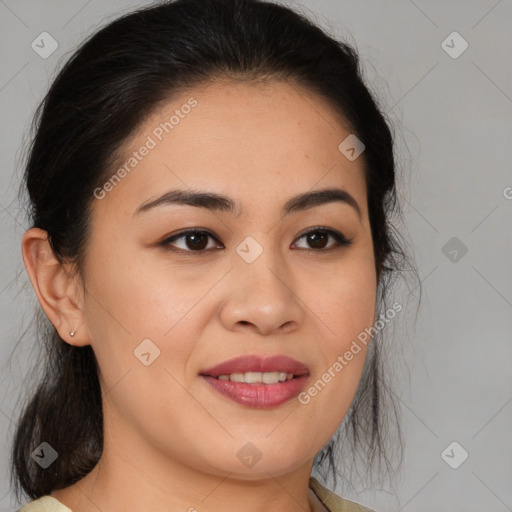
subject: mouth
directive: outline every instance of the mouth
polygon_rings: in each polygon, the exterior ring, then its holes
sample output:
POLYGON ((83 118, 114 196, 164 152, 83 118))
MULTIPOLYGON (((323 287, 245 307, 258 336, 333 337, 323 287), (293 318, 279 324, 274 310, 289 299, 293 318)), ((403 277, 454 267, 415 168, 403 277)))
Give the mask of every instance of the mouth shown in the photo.
POLYGON ((254 408, 273 408, 290 400, 299 394, 304 387, 309 375, 308 367, 296 360, 281 355, 272 357, 250 356, 245 356, 229 360, 206 370, 201 371, 199 375, 216 391, 222 395, 237 403, 254 408))
POLYGON ((265 374, 265 379, 275 379, 277 373, 277 381, 289 380, 288 375, 299 377, 310 373, 307 366, 300 362, 287 356, 281 355, 266 357, 255 355, 246 355, 223 362, 215 366, 200 372, 200 375, 209 376, 215 378, 221 377, 221 380, 228 380, 224 377, 228 376, 231 381, 231 376, 235 376, 234 382, 240 382, 240 375, 249 379, 247 382, 264 382, 261 380, 265 374), (287 377, 286 379, 282 378, 284 373, 287 377))

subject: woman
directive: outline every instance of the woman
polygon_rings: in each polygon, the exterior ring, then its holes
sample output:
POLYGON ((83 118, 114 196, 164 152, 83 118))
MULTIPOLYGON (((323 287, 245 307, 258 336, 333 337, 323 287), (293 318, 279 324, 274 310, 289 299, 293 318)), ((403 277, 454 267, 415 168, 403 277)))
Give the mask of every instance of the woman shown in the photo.
POLYGON ((329 466, 335 476, 336 434, 342 422, 349 442, 366 454, 368 468, 384 460, 384 414, 379 332, 402 308, 397 302, 382 314, 389 282, 405 259, 388 217, 397 213, 392 134, 362 79, 356 52, 290 9, 260 0, 178 0, 131 13, 101 29, 78 49, 59 74, 38 111, 37 126, 24 180, 30 199, 32 225, 21 241, 25 266, 49 326, 47 374, 20 417, 13 448, 13 473, 17 491, 34 500, 21 511, 255 511, 371 510, 336 495, 311 475, 313 467, 329 466))

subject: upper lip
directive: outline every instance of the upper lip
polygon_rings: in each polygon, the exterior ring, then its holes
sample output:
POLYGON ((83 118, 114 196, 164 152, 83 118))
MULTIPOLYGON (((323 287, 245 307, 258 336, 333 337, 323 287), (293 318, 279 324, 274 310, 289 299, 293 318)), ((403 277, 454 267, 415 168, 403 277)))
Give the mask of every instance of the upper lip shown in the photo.
POLYGON ((221 375, 227 375, 235 373, 258 372, 282 372, 291 373, 297 376, 309 374, 309 370, 307 366, 300 362, 284 355, 279 355, 268 357, 253 355, 247 355, 228 360, 200 372, 200 374, 213 377, 217 377, 221 375))

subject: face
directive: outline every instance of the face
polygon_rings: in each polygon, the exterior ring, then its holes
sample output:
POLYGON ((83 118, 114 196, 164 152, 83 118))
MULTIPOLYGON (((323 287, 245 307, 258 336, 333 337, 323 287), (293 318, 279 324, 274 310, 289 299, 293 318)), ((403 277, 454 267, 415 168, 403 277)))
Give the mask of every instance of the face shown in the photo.
POLYGON ((296 85, 281 83, 253 84, 217 83, 175 97, 146 119, 123 149, 119 165, 112 168, 112 179, 93 197, 90 232, 82 276, 85 287, 83 321, 99 365, 104 401, 105 450, 130 446, 130 455, 141 464, 160 463, 224 475, 229 471, 243 480, 283 474, 310 462, 339 426, 355 394, 364 364, 366 345, 346 357, 358 335, 373 324, 377 288, 362 156, 350 162, 337 147, 351 133, 327 102, 296 85), (187 203, 177 192, 216 195, 187 203), (325 190, 337 191, 300 201, 293 198, 325 190), (219 364, 244 356, 248 358, 218 368, 219 364), (235 382, 242 379, 270 382, 235 382))

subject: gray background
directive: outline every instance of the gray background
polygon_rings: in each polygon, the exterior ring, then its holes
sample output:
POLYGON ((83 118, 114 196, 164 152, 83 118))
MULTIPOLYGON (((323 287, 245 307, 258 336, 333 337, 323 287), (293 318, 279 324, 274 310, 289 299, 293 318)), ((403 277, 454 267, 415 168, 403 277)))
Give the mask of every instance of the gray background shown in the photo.
MULTIPOLYGON (((367 76, 397 132, 397 151, 405 176, 399 187, 406 223, 404 234, 410 238, 422 281, 423 293, 417 324, 404 329, 406 339, 402 359, 398 358, 395 373, 402 378, 396 392, 402 406, 406 453, 401 479, 396 487, 352 494, 353 498, 379 511, 512 511, 512 385, 511 371, 512 285, 511 255, 512 174, 510 170, 512 140, 511 1, 305 0, 286 4, 302 8, 333 33, 357 45, 367 76), (449 466, 440 454, 455 440, 470 456, 456 470, 449 466), (470 45, 458 58, 452 58, 440 44, 456 30, 470 45), (461 257, 463 245, 468 252, 461 257)), ((4 449, 0 463, 0 510, 12 510, 16 506, 9 488, 8 456, 14 424, 12 420, 23 380, 34 362, 34 342, 29 326, 36 302, 21 260, 20 241, 27 224, 16 197, 21 172, 22 146, 32 115, 58 66, 84 37, 112 18, 146 2, 121 0, 102 2, 98 0, 36 1, 0 0, 0 78, 1 160, 0 226, 1 382, 0 435, 4 449), (58 42, 58 49, 46 59, 41 58, 30 45, 45 30, 58 42)), ((462 451, 458 447, 448 455, 456 462, 462 451)), ((458 51, 460 42, 447 42, 458 51)))

